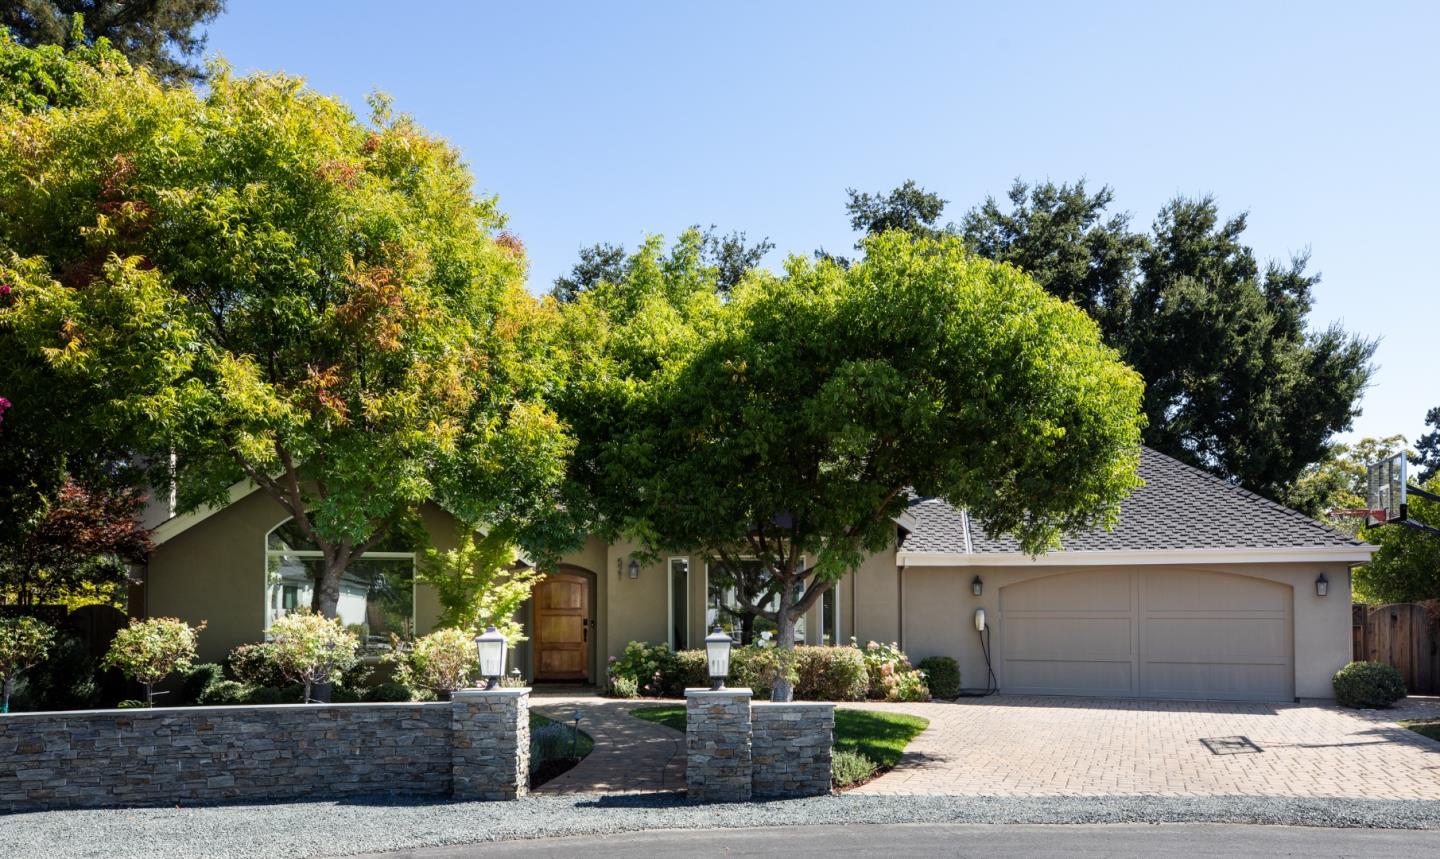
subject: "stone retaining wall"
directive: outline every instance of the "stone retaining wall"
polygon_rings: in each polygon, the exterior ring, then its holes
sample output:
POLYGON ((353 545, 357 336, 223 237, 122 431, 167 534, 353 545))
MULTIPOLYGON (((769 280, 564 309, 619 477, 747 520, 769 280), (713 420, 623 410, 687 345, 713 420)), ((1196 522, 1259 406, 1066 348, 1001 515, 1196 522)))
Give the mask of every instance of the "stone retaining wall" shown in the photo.
POLYGON ((458 693, 456 702, 200 707, 8 714, 0 717, 0 813, 57 808, 183 804, 238 800, 285 799, 373 794, 507 798, 523 795, 528 785, 528 690, 458 693))
POLYGON ((831 760, 834 726, 834 705, 825 703, 786 703, 759 702, 751 704, 752 792, 755 798, 770 798, 826 795, 832 790, 831 760))

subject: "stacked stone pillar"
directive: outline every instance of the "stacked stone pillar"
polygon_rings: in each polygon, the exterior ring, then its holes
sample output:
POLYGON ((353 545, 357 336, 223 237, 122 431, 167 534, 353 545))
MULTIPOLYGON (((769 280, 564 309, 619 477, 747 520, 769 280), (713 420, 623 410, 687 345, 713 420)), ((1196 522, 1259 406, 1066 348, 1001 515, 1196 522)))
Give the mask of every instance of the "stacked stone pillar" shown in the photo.
POLYGON ((785 703, 753 702, 751 689, 687 689, 687 793, 691 802, 722 802, 824 795, 831 791, 831 756, 834 728, 834 704, 805 702, 785 703))
POLYGON ((687 762, 686 779, 688 800, 692 802, 732 802, 749 800, 752 792, 751 736, 750 706, 752 694, 749 688, 714 690, 686 689, 687 715, 687 762))
POLYGON ((468 689, 452 692, 452 795, 457 799, 480 800, 515 800, 529 793, 529 695, 532 689, 528 688, 468 689))

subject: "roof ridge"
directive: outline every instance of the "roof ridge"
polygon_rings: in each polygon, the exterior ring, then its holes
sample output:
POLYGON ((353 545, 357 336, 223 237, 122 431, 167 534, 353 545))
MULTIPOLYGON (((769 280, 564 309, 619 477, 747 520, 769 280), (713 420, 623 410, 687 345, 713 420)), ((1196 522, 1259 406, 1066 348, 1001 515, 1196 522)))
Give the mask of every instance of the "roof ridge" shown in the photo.
POLYGON ((1367 545, 1367 543, 1303 513, 1223 478, 1207 470, 1185 462, 1148 446, 1142 444, 1141 449, 1215 484, 1230 492, 1260 503, 1299 521, 1333 535, 1341 536, 1354 545, 1367 545))

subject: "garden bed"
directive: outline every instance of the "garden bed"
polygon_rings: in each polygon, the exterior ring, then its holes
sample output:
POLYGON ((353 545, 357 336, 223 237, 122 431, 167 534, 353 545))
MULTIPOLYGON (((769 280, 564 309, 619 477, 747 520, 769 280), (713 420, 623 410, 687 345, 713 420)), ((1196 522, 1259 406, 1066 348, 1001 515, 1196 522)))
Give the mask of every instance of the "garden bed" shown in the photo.
POLYGON ((532 745, 532 757, 530 779, 530 787, 534 789, 570 770, 593 751, 594 741, 589 735, 568 724, 556 721, 532 711, 529 716, 532 745), (548 728, 552 730, 562 729, 563 736, 550 743, 536 741, 536 734, 548 728))

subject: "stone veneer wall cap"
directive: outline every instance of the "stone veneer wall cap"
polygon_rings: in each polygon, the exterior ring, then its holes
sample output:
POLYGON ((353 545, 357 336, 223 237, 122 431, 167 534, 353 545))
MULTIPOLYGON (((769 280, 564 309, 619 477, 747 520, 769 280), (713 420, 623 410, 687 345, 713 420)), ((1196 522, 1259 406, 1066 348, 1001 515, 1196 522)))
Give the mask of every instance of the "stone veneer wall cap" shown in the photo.
POLYGON ((707 688, 686 688, 685 693, 686 698, 695 697, 700 698, 713 696, 720 697, 753 697, 752 689, 742 687, 740 688, 729 688, 718 690, 714 690, 707 688))
POLYGON ((452 701, 480 697, 518 697, 531 694, 532 687, 503 687, 492 690, 488 690, 481 688, 468 688, 453 691, 451 697, 452 701))
POLYGON ((761 701, 752 703, 752 708, 773 710, 794 709, 822 708, 835 709, 836 704, 832 702, 819 702, 803 701, 783 702, 761 701))
POLYGON ((306 709, 314 711, 333 709, 396 709, 406 707, 423 707, 436 708, 449 705, 448 701, 440 701, 412 702, 357 702, 258 704, 170 706, 51 711, 27 711, 4 714, 2 718, 7 721, 22 721, 28 718, 42 718, 52 721, 58 719, 100 716, 116 717, 188 714, 223 713, 243 710, 248 711, 277 711, 306 709))

